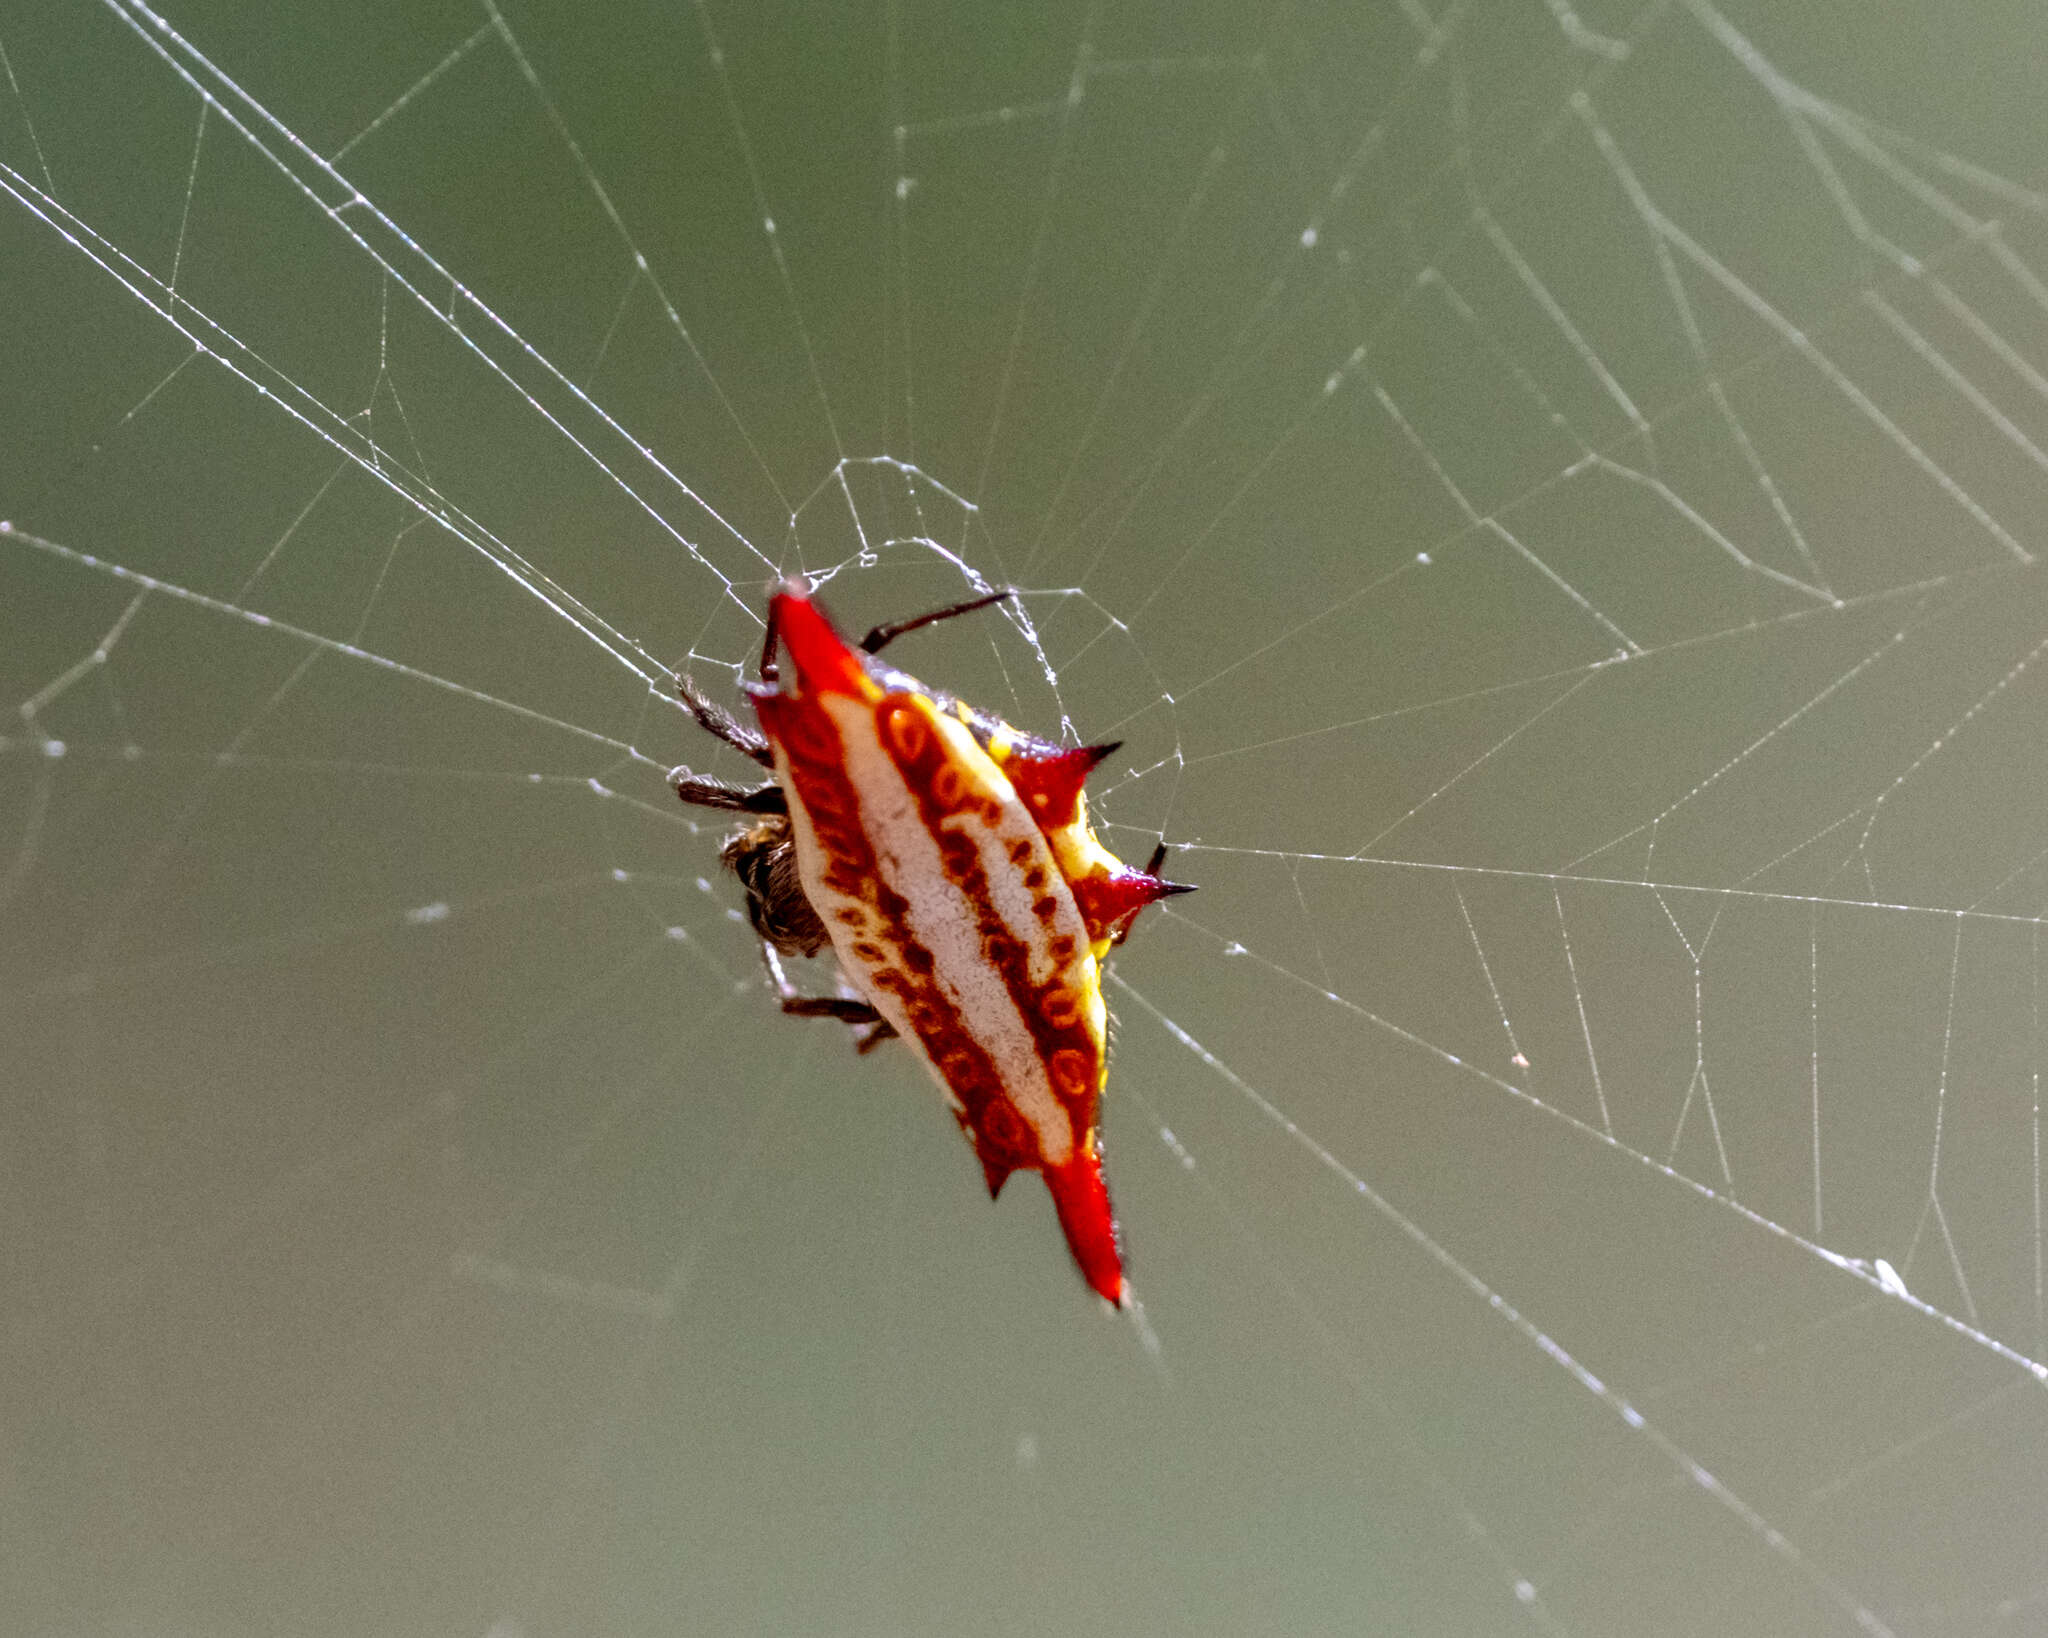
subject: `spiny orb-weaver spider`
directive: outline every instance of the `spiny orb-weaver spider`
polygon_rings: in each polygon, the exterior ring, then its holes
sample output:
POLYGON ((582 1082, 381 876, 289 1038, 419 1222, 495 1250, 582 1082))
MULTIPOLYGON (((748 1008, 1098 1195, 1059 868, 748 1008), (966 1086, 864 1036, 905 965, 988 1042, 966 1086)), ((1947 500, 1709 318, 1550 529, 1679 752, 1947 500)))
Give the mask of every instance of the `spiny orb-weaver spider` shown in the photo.
POLYGON ((773 773, 769 782, 746 788, 676 768, 669 778, 683 802, 753 816, 723 847, 720 860, 739 879, 782 1010, 795 1016, 833 1018, 855 1027, 861 1053, 894 1036, 909 1042, 934 1076, 981 1163, 992 1199, 1013 1170, 1037 1170, 1045 1179, 1071 1252, 1089 1286, 1117 1307, 1129 1296, 1101 1165, 1097 1115, 1107 1067, 1107 1015, 1101 992, 1101 963, 1147 903, 1190 888, 1159 879, 1163 842, 1142 871, 1126 867, 1098 839, 1088 817, 1083 781, 1116 744, 1064 748, 1020 732, 876 658, 898 636, 1011 598, 1007 589, 872 629, 855 648, 844 643, 802 583, 790 581, 771 598, 757 682, 743 682, 761 724, 757 733, 679 677, 680 698, 701 727, 773 773), (782 955, 810 957, 832 945, 842 994, 801 996, 784 973, 782 955))

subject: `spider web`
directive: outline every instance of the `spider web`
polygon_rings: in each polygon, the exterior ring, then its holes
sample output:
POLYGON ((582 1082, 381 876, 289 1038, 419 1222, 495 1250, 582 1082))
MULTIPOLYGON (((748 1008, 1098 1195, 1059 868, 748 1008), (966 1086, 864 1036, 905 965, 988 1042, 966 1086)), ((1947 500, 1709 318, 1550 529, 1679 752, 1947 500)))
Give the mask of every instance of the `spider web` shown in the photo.
POLYGON ((0 1040, 9 1623, 40 1632, 1216 1631, 2021 1633, 2048 1630, 2040 1091, 2048 660, 2048 200, 2029 8, 1934 17, 1666 3, 1237 8, 441 4, 275 7, 0 4, 6 429, 0 437, 0 1040), (852 628, 1013 583, 1015 608, 905 639, 902 664, 1037 729, 1125 743, 1097 781, 1105 834, 1128 858, 1163 835, 1202 894, 1150 913, 1111 977, 1119 1027, 1106 1140, 1145 1328, 1096 1322, 1037 1190, 996 1207, 915 1069, 773 1013, 707 817, 677 808, 669 767, 742 775, 674 706, 674 669, 731 698, 775 578, 804 570, 852 628))

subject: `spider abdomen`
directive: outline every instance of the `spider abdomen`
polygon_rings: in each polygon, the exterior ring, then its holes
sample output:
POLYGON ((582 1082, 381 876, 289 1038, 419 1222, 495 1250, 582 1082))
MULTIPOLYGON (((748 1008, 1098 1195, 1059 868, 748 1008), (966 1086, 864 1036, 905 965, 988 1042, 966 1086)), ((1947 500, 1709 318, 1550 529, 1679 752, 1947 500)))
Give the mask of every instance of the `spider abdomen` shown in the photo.
POLYGON ((970 728, 921 692, 879 685, 810 603, 784 594, 774 610, 797 675, 755 701, 785 794, 803 889, 829 936, 846 978, 923 1058, 975 1147, 993 1193, 1013 1170, 1038 1170, 1046 1176, 1071 1247, 1092 1287, 1120 1302, 1124 1283, 1094 1134, 1108 1046, 1096 942, 1041 823, 970 728))
POLYGON ((1066 1164, 1094 1115, 1106 1043, 1096 967, 1075 902, 1058 875, 1043 836, 971 736, 915 696, 893 693, 876 704, 832 695, 820 707, 832 722, 840 754, 829 760, 785 751, 799 870, 849 979, 924 1057, 986 1157, 1033 1169, 1066 1164), (1018 888, 1014 848, 1051 887, 1035 895, 1018 888), (1015 1123, 986 1113, 993 1104, 1007 1105, 1015 1123))

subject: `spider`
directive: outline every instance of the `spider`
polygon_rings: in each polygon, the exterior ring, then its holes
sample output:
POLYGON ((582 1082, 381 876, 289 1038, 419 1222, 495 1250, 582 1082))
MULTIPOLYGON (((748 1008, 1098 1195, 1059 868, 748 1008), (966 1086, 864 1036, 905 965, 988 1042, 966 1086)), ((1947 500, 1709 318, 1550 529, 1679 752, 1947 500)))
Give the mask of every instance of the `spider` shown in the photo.
POLYGON ((1097 1119, 1109 1044, 1100 965, 1148 902, 1192 889, 1157 876, 1168 850, 1162 841, 1142 871, 1128 868, 1102 845, 1089 821, 1082 782, 1117 743, 1067 748, 1036 738, 898 671, 877 656, 903 635, 1014 597, 1008 588, 874 628, 849 647, 800 582, 787 582, 770 600, 757 682, 745 683, 761 727, 749 728, 681 675, 678 694, 698 725, 773 775, 751 787, 675 769, 670 781, 683 802, 749 817, 719 854, 739 884, 783 1012, 850 1024, 862 1054, 892 1037, 906 1040, 934 1076, 981 1163, 992 1198, 1014 1170, 1044 1176, 1071 1252, 1089 1286, 1118 1307, 1129 1295, 1101 1165, 1097 1119), (782 958, 815 956, 831 945, 838 965, 838 995, 802 995, 788 979, 782 958))

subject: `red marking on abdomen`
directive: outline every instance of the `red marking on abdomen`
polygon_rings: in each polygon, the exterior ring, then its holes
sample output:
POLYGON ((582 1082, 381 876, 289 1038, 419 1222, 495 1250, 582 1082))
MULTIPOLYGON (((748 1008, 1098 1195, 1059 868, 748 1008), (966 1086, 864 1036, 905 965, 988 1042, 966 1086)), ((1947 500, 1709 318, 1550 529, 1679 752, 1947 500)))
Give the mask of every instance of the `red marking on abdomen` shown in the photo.
POLYGON ((1065 749, 1018 747, 1010 751, 1003 768, 1023 803, 1041 829, 1048 832, 1074 823, 1079 815, 1080 797, 1086 778, 1101 761, 1119 747, 1120 742, 1065 749))
POLYGON ((1102 1173, 1100 1154, 1091 1141, 1062 1166, 1046 1168, 1043 1174, 1069 1247, 1089 1286, 1112 1304, 1122 1306, 1124 1283, 1116 1223, 1102 1173))
POLYGON ((846 644, 801 587, 794 582, 771 598, 769 616, 790 656, 803 693, 828 692, 859 696, 867 677, 860 657, 846 644))

